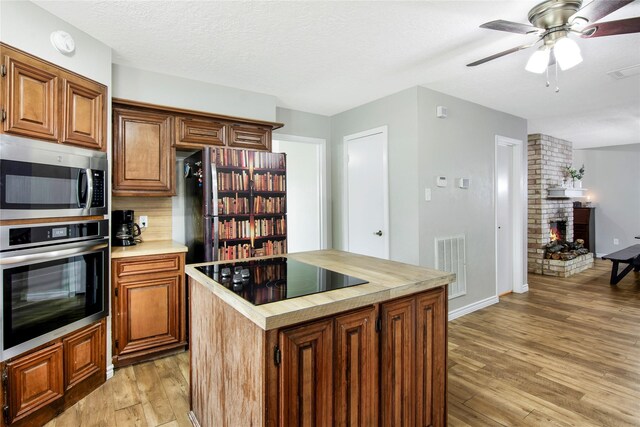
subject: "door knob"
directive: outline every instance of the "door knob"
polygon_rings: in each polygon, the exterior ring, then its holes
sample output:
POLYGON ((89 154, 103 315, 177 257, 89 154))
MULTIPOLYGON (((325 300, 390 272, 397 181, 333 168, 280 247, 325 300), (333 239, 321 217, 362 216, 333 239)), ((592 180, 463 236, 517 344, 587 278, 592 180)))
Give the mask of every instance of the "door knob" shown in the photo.
POLYGON ((383 234, 381 230, 378 231, 373 233, 373 234, 378 236, 382 236, 382 234, 383 234))

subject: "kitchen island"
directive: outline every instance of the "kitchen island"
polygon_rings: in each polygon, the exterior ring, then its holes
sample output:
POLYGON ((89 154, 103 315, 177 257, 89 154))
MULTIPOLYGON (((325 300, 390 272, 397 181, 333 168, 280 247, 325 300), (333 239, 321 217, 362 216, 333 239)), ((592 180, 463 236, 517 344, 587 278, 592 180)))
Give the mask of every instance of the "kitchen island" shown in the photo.
POLYGON ((195 425, 207 426, 372 425, 446 425, 446 370, 447 284, 455 280, 453 274, 411 265, 333 250, 287 254, 285 262, 300 262, 367 281, 367 283, 255 306, 233 290, 231 285, 198 269, 204 265, 187 266, 190 300, 191 418, 195 425))

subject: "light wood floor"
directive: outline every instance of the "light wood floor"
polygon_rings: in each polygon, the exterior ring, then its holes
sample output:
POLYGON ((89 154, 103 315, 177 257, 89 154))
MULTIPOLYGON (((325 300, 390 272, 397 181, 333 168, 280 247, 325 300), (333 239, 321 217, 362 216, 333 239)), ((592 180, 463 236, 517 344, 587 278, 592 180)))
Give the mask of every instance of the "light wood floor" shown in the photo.
MULTIPOLYGON (((615 287, 608 285, 611 262, 598 260, 595 268, 568 279, 557 279, 546 276, 529 275, 529 293, 505 295, 498 304, 449 322, 449 401, 449 426, 630 426, 640 426, 640 274, 631 273, 615 287)), ((188 353, 178 355, 117 370, 112 379, 50 423, 46 427, 87 426, 188 426, 188 353)))
POLYGON ((595 268, 567 279, 555 279, 547 276, 529 275, 530 292, 502 297, 500 303, 449 322, 449 356, 448 381, 449 426, 558 426, 571 425, 640 426, 640 274, 631 272, 616 286, 609 286, 610 261, 597 260, 595 268))

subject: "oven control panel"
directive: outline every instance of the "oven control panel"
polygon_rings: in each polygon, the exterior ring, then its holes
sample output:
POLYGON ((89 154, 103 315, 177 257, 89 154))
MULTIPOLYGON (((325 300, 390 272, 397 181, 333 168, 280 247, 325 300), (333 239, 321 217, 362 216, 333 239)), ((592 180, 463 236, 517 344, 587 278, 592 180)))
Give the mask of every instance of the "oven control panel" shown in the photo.
POLYGON ((0 227, 0 244, 1 250, 14 250, 19 248, 57 243, 62 243, 83 240, 89 240, 108 236, 108 221, 103 220, 101 221, 96 221, 69 223, 62 223, 27 226, 8 226, 0 227))

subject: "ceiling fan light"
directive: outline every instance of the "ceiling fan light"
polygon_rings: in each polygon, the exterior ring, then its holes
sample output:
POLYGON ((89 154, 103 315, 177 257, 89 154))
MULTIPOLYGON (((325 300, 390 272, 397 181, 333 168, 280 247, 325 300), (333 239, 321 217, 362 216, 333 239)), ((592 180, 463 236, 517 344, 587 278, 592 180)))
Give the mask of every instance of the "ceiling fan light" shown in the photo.
POLYGON ((550 50, 543 47, 543 48, 537 50, 532 54, 527 63, 525 69, 530 72, 535 73, 541 74, 547 69, 549 62, 550 54, 550 50))
POLYGON ((571 68, 582 62, 583 60, 579 46, 574 40, 565 37, 556 41, 554 48, 554 54, 559 66, 563 71, 571 68))

